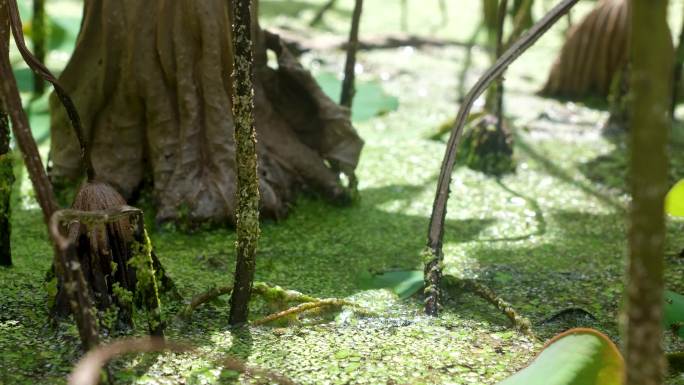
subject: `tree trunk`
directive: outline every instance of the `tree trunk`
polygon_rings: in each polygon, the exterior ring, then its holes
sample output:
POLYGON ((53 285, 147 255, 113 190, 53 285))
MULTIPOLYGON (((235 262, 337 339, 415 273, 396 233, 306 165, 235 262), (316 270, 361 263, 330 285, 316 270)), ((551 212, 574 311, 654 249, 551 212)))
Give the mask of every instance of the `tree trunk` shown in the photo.
POLYGON ((632 203, 631 211, 629 276, 627 285, 626 364, 626 385, 658 385, 663 382, 664 358, 661 344, 662 333, 663 274, 665 230, 664 199, 667 191, 668 175, 667 141, 671 123, 670 114, 674 52, 667 22, 667 0, 632 0, 630 13, 632 30, 630 43, 631 75, 630 160, 632 203))
MULTIPOLYGON (((10 129, 6 106, 0 93, 0 266, 8 266, 12 265, 10 236, 11 234, 11 213, 10 202, 12 187, 14 180, 12 161, 10 153, 10 129)), ((0 1, 0 43, 3 47, 0 52, 8 52, 9 46, 9 16, 7 12, 7 8, 0 1)))
MULTIPOLYGON (((90 144, 96 176, 117 188, 127 199, 133 195, 147 176, 153 183, 158 220, 234 220, 236 185, 235 147, 230 96, 232 85, 230 77, 233 65, 230 7, 231 0, 191 1, 90 0, 85 2, 83 26, 72 58, 59 80, 73 98, 82 116, 85 138, 90 144)), ((349 110, 338 106, 324 95, 309 73, 298 64, 276 38, 267 39, 254 20, 255 62, 255 110, 262 214, 282 218, 299 187, 311 187, 332 200, 345 199, 348 195, 338 176, 327 164, 339 163, 343 172, 353 174, 363 143, 349 122, 349 110), (268 68, 266 61, 266 43, 278 53, 278 69, 268 68)), ((64 115, 52 99, 52 177, 77 179, 81 171, 78 145, 64 115)))
POLYGON ((233 84, 233 119, 235 123, 235 132, 237 175, 237 216, 236 225, 237 234, 236 251, 237 257, 229 320, 230 325, 237 325, 247 322, 249 310, 248 308, 255 271, 257 242, 259 237, 259 213, 258 209, 259 199, 256 144, 257 140, 256 136, 254 112, 254 66, 251 15, 253 10, 251 0, 233 0, 233 19, 234 67, 232 80, 233 84))

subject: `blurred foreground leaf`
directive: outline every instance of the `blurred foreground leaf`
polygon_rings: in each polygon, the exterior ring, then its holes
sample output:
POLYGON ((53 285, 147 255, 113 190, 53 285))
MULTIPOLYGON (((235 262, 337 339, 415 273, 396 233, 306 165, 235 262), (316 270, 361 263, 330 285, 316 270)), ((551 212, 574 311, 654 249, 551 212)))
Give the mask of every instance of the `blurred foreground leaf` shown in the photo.
POLYGON ((531 364, 526 368, 500 383, 498 385, 621 385, 624 367, 624 362, 617 348, 610 339, 598 331, 591 329, 572 329, 553 338, 531 364))

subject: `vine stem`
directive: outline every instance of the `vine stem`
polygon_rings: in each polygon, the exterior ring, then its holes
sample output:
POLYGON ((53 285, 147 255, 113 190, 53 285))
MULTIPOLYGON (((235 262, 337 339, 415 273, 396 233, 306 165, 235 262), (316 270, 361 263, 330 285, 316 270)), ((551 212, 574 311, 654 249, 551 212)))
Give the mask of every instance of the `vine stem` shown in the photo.
POLYGON ((498 58, 494 65, 487 70, 469 92, 461 105, 449 138, 441 169, 431 217, 428 229, 428 247, 429 255, 425 262, 425 281, 426 291, 425 312, 429 315, 435 316, 439 313, 441 270, 441 266, 443 258, 443 241, 444 225, 452 173, 454 168, 458 148, 463 129, 473 104, 482 93, 523 53, 529 48, 580 0, 563 0, 556 6, 498 58))

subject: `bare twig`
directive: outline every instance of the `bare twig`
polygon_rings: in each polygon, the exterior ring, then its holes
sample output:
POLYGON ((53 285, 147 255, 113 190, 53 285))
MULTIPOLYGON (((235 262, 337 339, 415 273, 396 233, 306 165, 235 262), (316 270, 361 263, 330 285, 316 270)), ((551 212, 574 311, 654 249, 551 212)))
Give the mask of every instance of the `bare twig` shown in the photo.
POLYGON ((494 306, 511 321, 515 329, 524 334, 533 338, 537 338, 531 328, 531 322, 525 317, 521 315, 513 308, 511 304, 507 302, 497 295, 493 290, 482 283, 472 279, 461 279, 447 274, 444 278, 444 286, 459 288, 469 291, 485 300, 494 306))
POLYGON ((343 82, 340 100, 340 104, 350 109, 352 108, 353 100, 355 93, 355 74, 356 58, 359 42, 359 28, 363 5, 363 0, 356 0, 352 19, 351 26, 347 48, 347 52, 345 66, 345 74, 343 82))
MULTIPOLYGON (((6 111, 10 117, 15 138, 22 153, 26 167, 33 185, 37 200, 42 210, 45 223, 49 222, 52 215, 58 207, 52 188, 46 173, 36 144, 33 138, 27 116, 23 109, 17 85, 9 60, 8 46, 3 42, 0 46, 0 88, 0 99, 4 102, 6 111)), ((16 7, 14 0, 8 0, 5 5, 10 17, 12 28, 14 28, 16 14, 13 15, 12 6, 16 7)))
POLYGON ((316 309, 327 307, 340 308, 347 306, 358 308, 358 306, 348 301, 332 298, 330 299, 324 299, 314 302, 308 302, 296 306, 270 315, 258 320, 252 322, 252 325, 256 326, 266 324, 280 319, 299 314, 316 309))
POLYGON ((328 2, 326 3, 319 9, 314 17, 309 24, 312 28, 318 25, 322 21, 324 16, 328 11, 334 7, 337 1, 338 0, 328 0, 328 2))
POLYGON ((508 67, 512 63, 531 46, 570 9, 580 0, 563 0, 504 53, 493 66, 488 69, 467 95, 461 106, 450 135, 441 168, 438 184, 428 231, 428 256, 425 266, 426 293, 425 312, 429 315, 437 315, 439 310, 441 270, 441 265, 443 258, 442 246, 447 203, 449 195, 449 188, 457 154, 457 150, 465 123, 474 102, 508 67))
POLYGON ((189 318, 194 310, 200 306, 217 298, 220 296, 231 293, 233 288, 232 286, 223 286, 219 287, 214 287, 205 292, 198 295, 192 298, 191 302, 187 305, 179 312, 178 317, 185 319, 189 318))
POLYGON ((180 353, 191 351, 191 347, 183 344, 166 341, 162 338, 154 337, 145 337, 141 338, 136 338, 124 339, 100 346, 88 352, 78 363, 70 375, 68 381, 68 385, 95 385, 99 384, 101 370, 106 364, 110 360, 124 354, 158 352, 167 350, 180 353))
POLYGON ((79 142, 81 153, 81 157, 87 176, 91 182, 94 178, 94 169, 90 158, 90 154, 86 149, 86 142, 83 133, 80 117, 74 103, 55 77, 43 63, 33 55, 27 47, 24 38, 22 24, 17 5, 16 0, 6 0, 10 15, 11 27, 15 42, 26 64, 38 75, 53 85, 55 92, 65 109, 73 128, 75 134, 79 142))

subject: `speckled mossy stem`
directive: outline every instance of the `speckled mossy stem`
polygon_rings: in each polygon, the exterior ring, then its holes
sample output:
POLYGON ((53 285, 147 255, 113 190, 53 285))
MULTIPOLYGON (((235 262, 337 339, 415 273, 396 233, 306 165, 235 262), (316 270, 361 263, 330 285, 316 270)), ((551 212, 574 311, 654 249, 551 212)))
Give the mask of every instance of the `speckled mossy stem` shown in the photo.
POLYGON ((139 295, 147 312, 149 331, 151 335, 158 336, 163 336, 164 324, 161 315, 161 303, 159 295, 159 289, 153 265, 152 248, 151 242, 144 224, 144 220, 142 215, 137 215, 132 224, 134 231, 136 242, 133 246, 134 251, 131 259, 128 263, 133 264, 136 269, 136 295, 139 295))
POLYGON ((347 52, 345 66, 345 76, 342 85, 340 104, 351 109, 355 92, 355 74, 356 56, 359 44, 359 28, 363 5, 363 0, 356 0, 352 18, 350 33, 347 48, 347 52))
MULTIPOLYGON (((12 187, 14 180, 11 157, 9 152, 10 148, 9 118, 5 111, 5 104, 0 94, 0 266, 12 266, 10 237, 11 231, 11 216, 10 199, 12 187)), ((2 52, 8 51, 9 35, 9 20, 6 8, 2 6, 0 1, 0 43, 3 47, 2 52)))
POLYGON ((632 28, 630 46, 631 63, 630 104, 630 161, 632 204, 631 208, 629 242, 630 246, 627 291, 625 347, 626 365, 626 385, 659 385, 663 383, 664 363, 662 340, 662 311, 664 248, 665 234, 664 197, 667 190, 668 172, 667 140, 671 125, 670 110, 674 52, 667 22, 667 0, 632 0, 630 14, 632 28))
POLYGON ((254 276, 257 243, 259 236, 259 196, 257 168, 256 135, 254 116, 254 88, 252 28, 251 10, 252 0, 233 0, 233 23, 232 28, 234 49, 233 84, 232 107, 235 129, 236 160, 237 168, 237 199, 236 222, 237 239, 236 243, 237 257, 229 320, 230 325, 246 323, 248 316, 248 308, 254 276))

